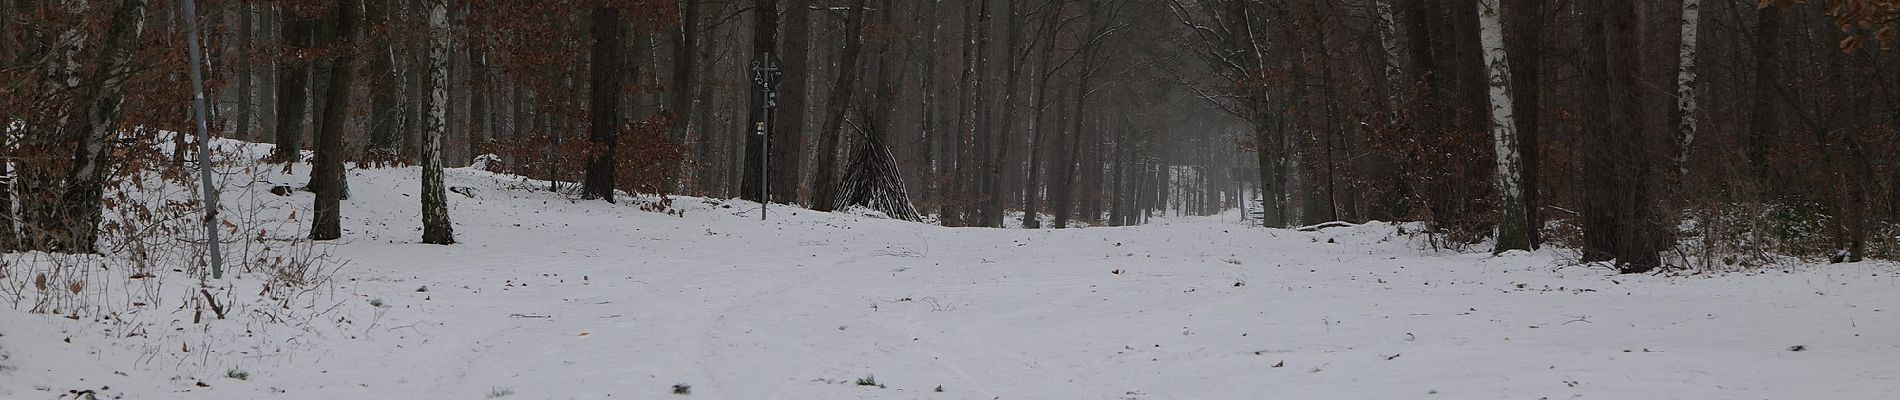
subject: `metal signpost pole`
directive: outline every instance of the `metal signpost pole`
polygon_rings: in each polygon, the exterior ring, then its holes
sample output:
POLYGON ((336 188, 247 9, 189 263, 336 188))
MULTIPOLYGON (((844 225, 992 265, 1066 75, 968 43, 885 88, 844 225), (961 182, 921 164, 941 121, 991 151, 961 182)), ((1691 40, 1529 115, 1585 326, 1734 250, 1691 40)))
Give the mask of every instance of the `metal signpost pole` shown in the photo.
POLYGON ((754 83, 760 87, 761 104, 759 121, 755 126, 755 134, 760 136, 761 145, 760 160, 760 176, 759 180, 761 211, 761 220, 766 220, 770 199, 769 171, 770 135, 773 115, 772 111, 776 106, 776 94, 773 89, 783 76, 779 61, 771 52, 765 52, 753 63, 754 83))
POLYGON ((768 127, 770 90, 770 86, 766 81, 765 61, 768 57, 764 55, 753 62, 752 69, 755 85, 759 86, 759 101, 760 107, 757 111, 759 115, 754 127, 754 132, 760 142, 759 167, 760 171, 759 180, 759 202, 761 206, 761 221, 766 220, 769 203, 769 164, 770 140, 768 127))
POLYGON ((210 153, 210 138, 207 125, 207 108, 203 80, 202 64, 204 59, 201 47, 194 0, 184 0, 185 16, 184 20, 188 33, 188 53, 190 64, 190 76, 194 91, 194 115, 199 138, 198 160, 205 206, 204 224, 207 236, 207 252, 213 279, 222 279, 221 246, 218 230, 218 200, 212 180, 210 153))

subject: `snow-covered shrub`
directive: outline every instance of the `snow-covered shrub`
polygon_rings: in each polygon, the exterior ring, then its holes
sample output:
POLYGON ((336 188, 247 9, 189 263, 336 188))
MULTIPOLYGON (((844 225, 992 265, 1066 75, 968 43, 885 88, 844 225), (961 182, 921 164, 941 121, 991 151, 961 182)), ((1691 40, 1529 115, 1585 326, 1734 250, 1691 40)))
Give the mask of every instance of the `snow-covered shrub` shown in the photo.
POLYGON ((266 354, 288 344, 235 341, 278 326, 306 332, 321 323, 319 303, 332 292, 328 279, 342 264, 331 259, 303 230, 307 223, 293 202, 309 201, 271 193, 274 166, 259 161, 271 146, 220 140, 214 144, 213 183, 220 195, 218 220, 223 258, 224 279, 210 279, 202 196, 196 171, 193 153, 176 153, 176 149, 196 149, 196 145, 174 147, 170 133, 139 129, 123 137, 108 177, 95 254, 69 254, 35 251, 0 254, 0 306, 31 313, 53 314, 85 324, 78 331, 121 338, 140 338, 153 342, 150 359, 197 366, 211 352, 266 354))
POLYGON ((1794 261, 1821 261, 1835 254, 1838 249, 1831 232, 1835 219, 1822 204, 1805 201, 1786 201, 1772 203, 1731 201, 1693 207, 1684 211, 1684 221, 1676 232, 1679 238, 1677 254, 1671 257, 1677 263, 1701 270, 1739 270, 1794 261))

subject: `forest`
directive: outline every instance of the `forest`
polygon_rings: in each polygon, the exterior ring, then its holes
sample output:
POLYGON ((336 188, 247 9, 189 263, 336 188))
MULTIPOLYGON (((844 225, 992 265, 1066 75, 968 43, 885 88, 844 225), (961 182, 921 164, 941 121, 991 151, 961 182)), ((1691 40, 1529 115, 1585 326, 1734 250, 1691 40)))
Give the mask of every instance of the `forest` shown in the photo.
POLYGON ((0 0, 0 398, 636 398, 1253 399, 1269 393, 1290 398, 1885 398, 1894 392, 1900 277, 1900 0, 0 0))
MULTIPOLYGON (((104 186, 124 174, 114 150, 158 137, 140 132, 191 132, 185 21, 202 26, 208 129, 216 136, 277 145, 273 162, 312 164, 309 191, 319 194, 313 238, 336 239, 337 204, 347 191, 346 169, 398 165, 466 166, 483 154, 496 156, 485 168, 551 181, 549 189, 612 202, 618 192, 760 199, 823 211, 878 202, 955 227, 1134 225, 1160 213, 1211 214, 1245 205, 1265 227, 1292 227, 1336 221, 1425 221, 1439 246, 1464 249, 1492 237, 1496 252, 1553 242, 1581 250, 1584 261, 1615 260, 1631 272, 1709 260, 1687 254, 1743 256, 1893 257, 1900 172, 1895 166, 1900 108, 1892 75, 1893 1, 1580 2, 1532 0, 1386 1, 1103 0, 823 1, 207 0, 189 17, 177 1, 8 0, 1 23, 9 203, 0 247, 91 251, 104 186), (756 71, 768 57, 774 78, 769 110, 756 71)), ((191 159, 187 135, 172 135, 179 161, 191 159)))

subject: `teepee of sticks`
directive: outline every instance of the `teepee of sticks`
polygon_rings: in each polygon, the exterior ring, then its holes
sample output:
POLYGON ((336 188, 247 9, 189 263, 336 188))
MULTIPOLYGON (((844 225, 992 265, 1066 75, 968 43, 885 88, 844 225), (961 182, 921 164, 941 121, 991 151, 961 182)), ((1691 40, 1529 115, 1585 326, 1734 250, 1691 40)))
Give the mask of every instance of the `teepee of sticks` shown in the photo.
POLYGON ((851 206, 863 206, 883 213, 892 218, 916 222, 922 220, 911 202, 895 158, 883 141, 880 132, 869 132, 854 123, 850 126, 863 136, 856 148, 843 180, 841 181, 835 209, 841 210, 851 206))

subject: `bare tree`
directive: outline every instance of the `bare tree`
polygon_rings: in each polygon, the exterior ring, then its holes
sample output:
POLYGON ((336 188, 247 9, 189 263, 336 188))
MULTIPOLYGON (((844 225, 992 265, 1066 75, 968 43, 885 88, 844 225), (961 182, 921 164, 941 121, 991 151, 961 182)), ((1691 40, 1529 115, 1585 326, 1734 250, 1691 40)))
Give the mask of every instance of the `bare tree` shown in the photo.
POLYGON ((615 187, 615 154, 618 149, 620 122, 619 111, 622 77, 620 69, 625 24, 618 9, 603 0, 594 0, 592 20, 593 45, 590 58, 589 114, 589 137, 591 144, 583 189, 583 199, 602 199, 613 204, 615 187))
POLYGON ((838 76, 831 87, 824 124, 819 132, 822 144, 818 147, 819 160, 814 167, 815 176, 812 183, 812 209, 819 211, 831 211, 840 206, 837 158, 847 109, 850 105, 857 85, 858 78, 863 72, 859 67, 863 44, 864 20, 867 0, 854 0, 847 22, 843 50, 838 70, 838 76))
POLYGON ((283 30, 282 36, 287 54, 280 54, 278 58, 276 101, 275 111, 277 118, 273 136, 277 146, 273 158, 287 164, 301 161, 301 145, 304 123, 309 104, 309 80, 312 58, 307 54, 316 31, 316 20, 307 14, 315 12, 299 8, 299 3, 286 3, 283 12, 285 20, 281 25, 283 30))
POLYGON ((354 83, 354 55, 348 48, 353 44, 351 38, 356 31, 362 8, 358 0, 338 0, 333 37, 329 41, 333 48, 341 50, 335 52, 326 90, 327 104, 321 116, 323 122, 316 138, 317 150, 309 186, 316 196, 311 237, 317 240, 332 240, 341 238, 340 211, 346 188, 343 158, 343 138, 351 103, 349 94, 354 83))

